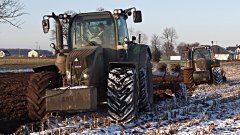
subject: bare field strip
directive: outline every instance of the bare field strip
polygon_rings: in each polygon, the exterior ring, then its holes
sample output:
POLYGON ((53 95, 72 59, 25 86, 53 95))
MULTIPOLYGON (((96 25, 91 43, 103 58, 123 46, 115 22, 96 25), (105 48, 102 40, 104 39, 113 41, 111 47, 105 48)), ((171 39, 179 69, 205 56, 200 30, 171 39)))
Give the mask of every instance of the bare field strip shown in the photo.
POLYGON ((55 62, 55 58, 35 58, 19 57, 9 57, 7 58, 0 58, 0 68, 31 68, 35 66, 48 65, 54 64, 55 62))

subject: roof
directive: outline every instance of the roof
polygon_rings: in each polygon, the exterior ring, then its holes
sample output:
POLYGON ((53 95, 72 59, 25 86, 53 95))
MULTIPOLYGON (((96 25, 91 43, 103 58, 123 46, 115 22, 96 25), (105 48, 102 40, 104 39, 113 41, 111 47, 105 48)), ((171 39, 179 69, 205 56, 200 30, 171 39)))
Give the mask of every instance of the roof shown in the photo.
MULTIPOLYGON (((0 50, 4 50, 8 51, 11 55, 12 56, 28 56, 28 52, 32 50, 33 49, 0 49, 0 50)), ((53 55, 51 51, 45 50, 35 50, 41 54, 39 55, 52 56, 53 55)))
POLYGON ((227 50, 224 48, 218 45, 214 45, 211 47, 215 55, 216 54, 232 54, 232 51, 227 50))
POLYGON ((6 54, 10 54, 9 51, 5 50, 0 50, 1 51, 5 53, 6 54))
POLYGON ((236 49, 240 47, 236 46, 233 47, 230 46, 225 49, 230 50, 234 52, 235 52, 236 49))

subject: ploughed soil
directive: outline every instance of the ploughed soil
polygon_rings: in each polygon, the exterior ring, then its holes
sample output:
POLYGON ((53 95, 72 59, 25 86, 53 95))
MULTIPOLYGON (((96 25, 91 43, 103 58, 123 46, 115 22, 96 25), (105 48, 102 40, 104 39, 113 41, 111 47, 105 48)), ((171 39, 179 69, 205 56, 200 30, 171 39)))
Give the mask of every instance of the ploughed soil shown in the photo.
MULTIPOLYGON (((26 96, 25 96, 27 88, 29 78, 33 73, 29 72, 27 73, 0 73, 0 134, 5 134, 14 133, 17 129, 19 127, 31 121, 28 119, 27 102, 26 96)), ((231 71, 232 68, 231 65, 235 65, 237 63, 227 63, 222 66, 225 68, 225 71, 231 71)), ((233 75, 228 75, 227 73, 227 79, 228 77, 231 81, 231 77, 233 77, 233 75)), ((15 65, 14 68, 19 68, 19 65, 15 65)), ((2 67, 0 64, 0 68, 2 67)))
POLYGON ((27 115, 27 113, 28 115, 26 103, 27 105, 27 100, 25 95, 29 78, 32 73, 0 73, 0 134, 2 133, 7 134, 15 132, 15 131, 20 125, 24 124, 29 121, 27 115))

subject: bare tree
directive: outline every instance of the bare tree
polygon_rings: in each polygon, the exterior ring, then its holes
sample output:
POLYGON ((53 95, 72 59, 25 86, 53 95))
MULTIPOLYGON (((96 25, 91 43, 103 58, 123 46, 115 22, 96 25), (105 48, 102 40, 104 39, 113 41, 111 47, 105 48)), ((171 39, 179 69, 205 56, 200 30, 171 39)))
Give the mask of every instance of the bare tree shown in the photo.
POLYGON ((151 38, 151 46, 152 56, 152 60, 155 62, 159 62, 161 57, 160 45, 161 45, 160 41, 160 37, 156 34, 153 34, 151 38))
POLYGON ((153 34, 151 38, 151 44, 153 48, 161 49, 160 48, 160 44, 161 46, 160 40, 160 36, 156 35, 158 34, 153 34))
POLYGON ((129 37, 132 38, 130 37, 134 36, 134 32, 135 32, 133 27, 131 27, 128 29, 129 37))
POLYGON ((164 40, 163 48, 162 52, 163 51, 165 55, 169 58, 170 56, 175 54, 174 49, 175 41, 178 37, 176 31, 173 27, 169 28, 165 28, 162 35, 162 39, 164 40))
POLYGON ((0 23, 4 23, 9 24, 15 27, 20 28, 21 28, 20 26, 24 23, 19 19, 18 18, 23 15, 27 13, 23 12, 24 6, 23 4, 18 1, 20 0, 0 0, 0 23))
POLYGON ((186 52, 188 48, 188 44, 187 44, 183 42, 182 42, 177 45, 177 49, 178 55, 180 55, 182 59, 185 59, 185 50, 186 52))
POLYGON ((148 42, 148 36, 144 33, 141 31, 139 30, 135 32, 135 34, 137 38, 137 42, 139 42, 139 37, 140 39, 140 43, 143 44, 147 44, 148 42), (140 37, 138 36, 141 35, 140 37))
POLYGON ((189 49, 193 47, 195 47, 201 45, 197 42, 190 44, 182 42, 180 43, 179 43, 177 47, 178 55, 179 55, 183 58, 181 59, 186 59, 186 57, 185 52, 189 49))
POLYGON ((97 11, 104 11, 106 10, 102 7, 100 7, 95 10, 97 11))

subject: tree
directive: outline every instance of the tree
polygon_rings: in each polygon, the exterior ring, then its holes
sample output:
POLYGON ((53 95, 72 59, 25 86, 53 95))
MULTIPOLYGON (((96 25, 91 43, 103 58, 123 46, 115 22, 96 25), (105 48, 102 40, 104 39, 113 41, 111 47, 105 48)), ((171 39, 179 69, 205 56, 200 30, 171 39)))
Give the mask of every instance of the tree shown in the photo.
POLYGON ((133 27, 131 27, 128 29, 129 37, 132 38, 130 37, 134 36, 134 32, 135 32, 133 27))
POLYGON ((178 55, 180 55, 182 59, 185 59, 185 50, 186 52, 188 48, 188 44, 187 44, 183 42, 182 42, 177 45, 177 49, 178 55))
POLYGON ((188 51, 186 50, 193 48, 191 47, 195 47, 201 45, 197 42, 191 44, 182 42, 179 44, 178 43, 177 50, 182 59, 186 59, 185 51, 188 51))
POLYGON ((20 28, 21 28, 20 26, 24 23, 19 19, 18 18, 23 15, 27 13, 23 12, 24 6, 24 5, 17 0, 0 0, 0 23, 4 23, 9 24, 15 27, 20 28))
POLYGON ((162 35, 162 40, 163 38, 164 42, 162 49, 163 53, 169 58, 171 55, 175 55, 174 47, 175 43, 175 41, 178 37, 175 29, 173 27, 171 28, 165 28, 162 35))
POLYGON ((136 31, 135 33, 137 40, 138 43, 139 41, 139 35, 141 35, 140 39, 140 43, 143 44, 147 44, 148 42, 148 36, 140 30, 136 31))
POLYGON ((104 11, 106 10, 102 7, 100 7, 95 10, 97 11, 104 11))
POLYGON ((155 62, 159 62, 161 57, 160 44, 161 46, 160 42, 160 38, 157 34, 153 34, 151 38, 151 44, 152 56, 152 60, 155 62))

